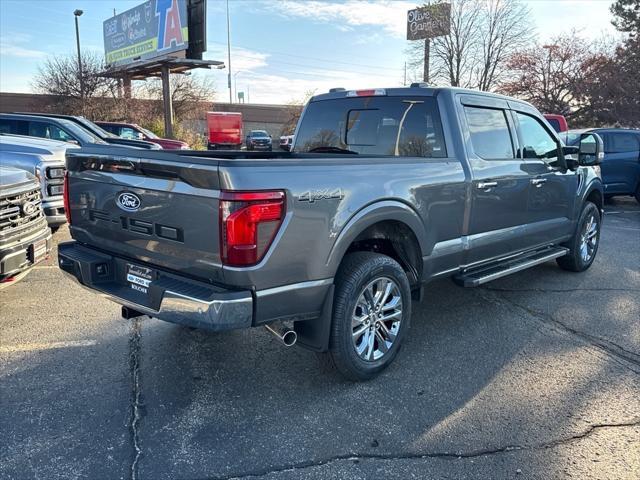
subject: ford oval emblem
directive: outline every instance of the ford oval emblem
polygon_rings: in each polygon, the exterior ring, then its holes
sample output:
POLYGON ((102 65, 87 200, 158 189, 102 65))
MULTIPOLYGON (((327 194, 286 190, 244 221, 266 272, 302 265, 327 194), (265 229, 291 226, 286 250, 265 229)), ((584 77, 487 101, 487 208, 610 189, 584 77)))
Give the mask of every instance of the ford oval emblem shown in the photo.
POLYGON ((22 210, 25 215, 30 216, 34 214, 38 209, 37 205, 31 202, 26 202, 22 204, 22 210))
POLYGON ((121 192, 117 197, 116 204, 122 209, 129 212, 134 212, 138 210, 141 204, 140 198, 136 195, 130 192, 121 192))

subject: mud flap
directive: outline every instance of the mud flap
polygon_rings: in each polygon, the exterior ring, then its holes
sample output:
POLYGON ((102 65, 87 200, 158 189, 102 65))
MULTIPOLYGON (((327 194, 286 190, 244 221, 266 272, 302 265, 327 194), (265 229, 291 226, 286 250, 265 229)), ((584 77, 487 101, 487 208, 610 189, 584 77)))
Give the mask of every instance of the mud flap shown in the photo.
POLYGON ((334 292, 335 286, 331 285, 327 292, 320 317, 316 319, 303 321, 294 322, 294 329, 298 337, 297 343, 301 346, 307 349, 318 352, 324 352, 328 351, 332 317, 334 292))

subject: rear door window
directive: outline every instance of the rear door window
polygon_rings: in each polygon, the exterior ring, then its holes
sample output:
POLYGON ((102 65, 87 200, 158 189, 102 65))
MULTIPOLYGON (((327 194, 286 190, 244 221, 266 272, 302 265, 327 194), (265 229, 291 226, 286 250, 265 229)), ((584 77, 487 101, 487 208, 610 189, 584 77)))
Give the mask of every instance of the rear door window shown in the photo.
POLYGON ((513 148, 512 140, 505 112, 504 110, 478 107, 465 106, 464 109, 473 148, 476 155, 483 159, 490 160, 511 159, 515 158, 513 148))
POLYGON ((447 156, 441 123, 435 99, 428 97, 422 97, 409 99, 397 97, 358 97, 312 102, 308 106, 297 133, 294 151, 305 153, 313 152, 334 153, 344 152, 371 155, 442 158, 447 156))
POLYGON ((629 133, 608 133, 607 137, 609 141, 604 153, 625 153, 636 152, 640 149, 639 140, 639 136, 629 133))

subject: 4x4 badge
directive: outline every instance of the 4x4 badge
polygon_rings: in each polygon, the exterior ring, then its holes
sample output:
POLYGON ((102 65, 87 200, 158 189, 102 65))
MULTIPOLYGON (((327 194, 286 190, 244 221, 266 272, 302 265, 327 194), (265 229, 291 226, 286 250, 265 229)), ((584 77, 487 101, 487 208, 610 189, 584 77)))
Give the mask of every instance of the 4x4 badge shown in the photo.
POLYGON ((301 193, 298 197, 298 201, 305 201, 310 203, 314 203, 319 200, 340 199, 344 198, 341 188, 336 189, 311 190, 301 193))

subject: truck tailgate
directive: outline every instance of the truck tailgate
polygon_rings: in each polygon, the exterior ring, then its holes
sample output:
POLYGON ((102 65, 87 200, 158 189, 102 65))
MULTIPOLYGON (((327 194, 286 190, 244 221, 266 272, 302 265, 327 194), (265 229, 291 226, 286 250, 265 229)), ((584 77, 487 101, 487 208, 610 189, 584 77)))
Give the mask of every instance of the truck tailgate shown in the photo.
POLYGON ((181 156, 167 152, 149 152, 132 154, 132 149, 110 149, 108 154, 95 154, 89 149, 67 155, 69 195, 72 237, 81 243, 154 266, 171 270, 196 278, 222 281, 222 272, 220 256, 218 164, 215 160, 181 156))

